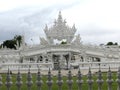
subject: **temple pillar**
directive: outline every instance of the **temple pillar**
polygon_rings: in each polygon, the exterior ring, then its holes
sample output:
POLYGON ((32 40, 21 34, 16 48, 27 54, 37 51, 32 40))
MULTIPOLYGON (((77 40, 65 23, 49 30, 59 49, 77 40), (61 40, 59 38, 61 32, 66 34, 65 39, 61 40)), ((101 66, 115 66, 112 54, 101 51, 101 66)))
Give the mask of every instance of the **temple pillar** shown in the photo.
POLYGON ((65 68, 65 59, 64 59, 62 54, 60 55, 59 66, 61 68, 65 68))
POLYGON ((70 52, 69 54, 69 58, 67 62, 67 68, 70 69, 71 65, 70 67, 71 57, 72 56, 70 52))
MULTIPOLYGON (((82 54, 83 60, 83 62, 89 61, 87 60, 87 56, 84 52, 84 54, 82 54)), ((82 67, 85 67, 87 65, 83 64, 82 63, 82 67)))
POLYGON ((45 60, 45 56, 43 54, 42 58, 43 56, 43 61, 41 62, 45 63, 46 61, 45 60))
POLYGON ((53 57, 52 59, 53 55, 54 54, 50 54, 49 60, 52 64, 51 68, 54 69, 54 63, 53 65, 54 61, 53 63, 53 57))

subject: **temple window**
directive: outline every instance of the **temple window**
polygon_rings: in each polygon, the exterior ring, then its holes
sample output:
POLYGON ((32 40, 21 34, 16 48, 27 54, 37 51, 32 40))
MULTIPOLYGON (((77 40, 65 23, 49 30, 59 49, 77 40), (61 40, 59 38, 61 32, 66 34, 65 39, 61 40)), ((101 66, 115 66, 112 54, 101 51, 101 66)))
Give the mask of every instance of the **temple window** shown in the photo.
POLYGON ((41 55, 40 57, 40 61, 43 61, 43 57, 41 55))
POLYGON ((81 60, 79 61, 83 62, 83 57, 81 55, 81 60))
POLYGON ((75 57, 74 54, 71 58, 71 60, 75 61, 75 57))
POLYGON ((34 62, 34 59, 32 58, 30 58, 30 62, 34 62))
POLYGON ((42 62, 43 61, 43 57, 41 56, 40 55, 37 61, 37 63, 42 62))
POLYGON ((48 63, 48 59, 46 59, 45 62, 48 63))

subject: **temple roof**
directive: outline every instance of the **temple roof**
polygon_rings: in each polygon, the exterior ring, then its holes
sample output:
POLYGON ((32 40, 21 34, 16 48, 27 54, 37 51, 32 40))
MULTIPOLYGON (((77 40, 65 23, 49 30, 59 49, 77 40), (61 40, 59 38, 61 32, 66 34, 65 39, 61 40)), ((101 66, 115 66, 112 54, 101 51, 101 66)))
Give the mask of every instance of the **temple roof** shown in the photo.
POLYGON ((44 30, 46 35, 46 36, 48 40, 58 39, 59 40, 65 39, 68 41, 66 42, 71 42, 73 40, 74 36, 74 35, 76 31, 75 25, 74 25, 71 27, 70 28, 67 24, 66 26, 66 21, 62 19, 61 11, 60 10, 57 20, 55 20, 54 25, 52 27, 48 28, 47 24, 44 30))

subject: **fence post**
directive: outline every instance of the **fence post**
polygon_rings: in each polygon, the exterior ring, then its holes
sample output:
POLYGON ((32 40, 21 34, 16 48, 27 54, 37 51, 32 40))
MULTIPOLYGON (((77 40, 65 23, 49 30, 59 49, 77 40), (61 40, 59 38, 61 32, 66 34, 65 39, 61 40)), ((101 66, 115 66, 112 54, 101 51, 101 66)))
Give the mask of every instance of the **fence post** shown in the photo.
POLYGON ((108 84, 108 90, 112 90, 112 85, 113 81, 112 77, 112 73, 110 69, 110 66, 109 69, 107 76, 107 80, 106 80, 108 84))
POLYGON ((72 90, 72 85, 73 83, 71 70, 69 70, 68 74, 68 78, 67 82, 69 90, 72 90))
POLYGON ((7 77, 6 75, 6 80, 5 84, 7 88, 7 90, 10 90, 10 88, 12 85, 13 84, 11 80, 12 79, 9 68, 8 67, 7 77))
POLYGON ((27 79, 26 83, 28 88, 28 90, 31 90, 31 86, 33 85, 32 76, 30 72, 30 67, 27 75, 27 79))
POLYGON ((102 90, 102 85, 104 81, 103 81, 102 77, 102 73, 100 69, 100 67, 98 73, 97 77, 98 79, 96 81, 98 85, 98 90, 102 90))
POLYGON ((77 81, 76 81, 78 85, 78 90, 82 90, 82 82, 83 84, 82 75, 80 69, 79 70, 77 75, 78 79, 77 81))
POLYGON ((20 71, 18 69, 18 73, 16 79, 16 85, 18 88, 18 90, 21 90, 21 87, 23 83, 22 81, 22 77, 20 71))
POLYGON ((59 68, 58 75, 58 80, 56 82, 58 86, 58 90, 62 90, 62 86, 63 82, 61 72, 61 70, 59 68))
POLYGON ((48 90, 53 90, 51 89, 52 87, 53 82, 51 72, 49 67, 48 76, 48 80, 46 82, 48 86, 48 90))
POLYGON ((2 76, 0 74, 0 87, 3 85, 2 80, 2 76))
POLYGON ((92 90, 92 85, 94 81, 92 79, 92 75, 90 67, 88 73, 87 77, 88 77, 87 81, 89 88, 88 86, 88 90, 92 90))
POLYGON ((117 77, 116 82, 118 83, 118 87, 117 90, 120 90, 120 66, 117 73, 117 77))
POLYGON ((37 78, 36 85, 37 83, 38 90, 41 90, 41 85, 42 87, 43 82, 41 78, 42 78, 42 76, 39 69, 38 68, 37 78))

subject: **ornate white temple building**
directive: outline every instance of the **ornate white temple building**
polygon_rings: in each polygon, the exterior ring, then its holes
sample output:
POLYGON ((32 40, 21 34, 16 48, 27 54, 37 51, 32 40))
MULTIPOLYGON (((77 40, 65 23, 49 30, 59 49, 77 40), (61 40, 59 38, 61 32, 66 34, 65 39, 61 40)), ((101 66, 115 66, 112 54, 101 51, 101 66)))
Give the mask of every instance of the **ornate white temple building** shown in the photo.
MULTIPOLYGON (((61 68, 62 69, 68 69, 72 67, 73 68, 84 67, 84 65, 80 65, 80 63, 100 62, 110 62, 115 61, 115 62, 120 60, 120 52, 119 47, 113 47, 99 46, 89 45, 85 45, 81 43, 81 39, 80 34, 76 35, 76 29, 74 24, 71 28, 67 25, 65 19, 64 21, 61 15, 61 13, 60 11, 58 17, 55 21, 53 26, 49 27, 46 24, 44 31, 46 35, 46 37, 45 38, 41 37, 40 40, 40 44, 38 45, 34 45, 31 47, 25 45, 25 41, 23 36, 22 40, 22 44, 21 47, 16 50, 13 50, 4 48, 0 49, 0 66, 1 70, 9 67, 10 68, 17 69, 18 67, 21 68, 29 68, 27 67, 34 68, 38 68, 38 65, 40 69, 44 69, 48 68, 57 69, 61 68), (55 40, 59 41, 59 44, 58 42, 57 44, 55 40)), ((105 67, 105 64, 104 65, 105 67)))

